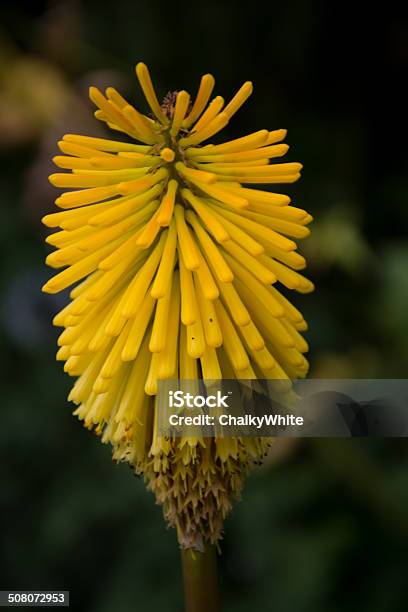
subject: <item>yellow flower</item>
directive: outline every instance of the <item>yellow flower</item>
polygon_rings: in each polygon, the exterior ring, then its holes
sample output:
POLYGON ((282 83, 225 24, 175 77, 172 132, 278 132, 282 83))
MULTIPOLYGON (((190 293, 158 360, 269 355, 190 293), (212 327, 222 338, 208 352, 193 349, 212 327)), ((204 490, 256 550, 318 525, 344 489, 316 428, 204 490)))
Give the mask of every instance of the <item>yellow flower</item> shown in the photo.
POLYGON ((80 281, 71 291, 71 302, 54 318, 54 325, 63 327, 56 359, 65 361, 64 371, 78 378, 68 398, 78 405, 75 414, 113 446, 114 459, 129 462, 138 473, 142 473, 164 509, 168 522, 177 528, 181 546, 201 549, 204 541, 217 542, 232 499, 239 495, 246 471, 264 455, 268 444, 261 438, 213 439, 160 437, 157 432, 157 380, 169 378, 213 380, 223 378, 291 379, 305 376, 309 365, 303 355, 308 347, 300 332, 307 327, 302 315, 279 291, 279 285, 304 293, 313 290, 313 284, 298 272, 306 266, 294 240, 306 237, 311 215, 291 205, 289 197, 245 185, 292 183, 300 177, 301 163, 274 163, 287 152, 286 130, 263 130, 220 144, 202 144, 224 128, 253 91, 251 82, 245 82, 227 106, 220 95, 210 101, 215 79, 209 74, 203 76, 193 104, 187 91, 169 93, 160 106, 146 66, 139 62, 135 72, 153 115, 141 114, 112 87, 104 95, 92 86, 89 96, 98 108, 94 115, 113 129, 131 137, 122 142, 67 133, 58 144, 62 154, 53 158, 56 165, 67 171, 49 176, 54 186, 69 189, 55 200, 61 211, 44 217, 45 226, 62 228, 46 240, 58 249, 47 257, 47 263, 54 268, 66 268, 48 281, 43 289, 52 294, 80 281))

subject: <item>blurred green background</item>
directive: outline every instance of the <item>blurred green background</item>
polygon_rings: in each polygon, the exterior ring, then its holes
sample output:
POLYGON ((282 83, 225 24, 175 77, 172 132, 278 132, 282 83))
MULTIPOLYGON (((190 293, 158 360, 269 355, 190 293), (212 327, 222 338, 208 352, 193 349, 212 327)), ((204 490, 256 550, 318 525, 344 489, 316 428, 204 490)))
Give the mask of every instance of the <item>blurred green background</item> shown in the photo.
MULTIPOLYGON (((89 612, 183 610, 176 535, 164 527, 160 509, 127 467, 110 463, 110 451, 76 421, 65 398, 71 383, 54 358, 57 333, 49 322, 66 298, 41 294, 40 287, 52 273, 42 264, 47 252, 40 218, 52 209, 55 195, 47 180, 58 137, 70 131, 93 135, 103 134, 87 99, 88 85, 117 86, 137 104, 143 103, 133 72, 135 62, 148 63, 160 95, 178 88, 195 92, 201 74, 212 71, 218 81, 217 93, 229 98, 244 80, 254 80, 255 94, 226 132, 232 138, 258 129, 288 127, 289 160, 304 162, 303 179, 288 190, 295 203, 313 214, 312 236, 300 248, 310 261, 308 272, 318 288, 313 295, 293 297, 310 323, 311 375, 319 377, 406 377, 408 357, 408 218, 405 145, 401 134, 406 113, 402 93, 408 55, 407 26, 391 1, 377 10, 373 5, 304 1, 237 4, 232 2, 67 1, 2 3, 0 34, 0 232, 3 249, 0 280, 1 407, 0 411, 1 503, 0 589, 70 589, 72 608, 89 612)), ((271 610, 278 612, 400 612, 408 609, 408 448, 405 440, 291 440, 277 443, 266 465, 250 477, 242 500, 227 522, 220 569, 226 611, 271 610)))

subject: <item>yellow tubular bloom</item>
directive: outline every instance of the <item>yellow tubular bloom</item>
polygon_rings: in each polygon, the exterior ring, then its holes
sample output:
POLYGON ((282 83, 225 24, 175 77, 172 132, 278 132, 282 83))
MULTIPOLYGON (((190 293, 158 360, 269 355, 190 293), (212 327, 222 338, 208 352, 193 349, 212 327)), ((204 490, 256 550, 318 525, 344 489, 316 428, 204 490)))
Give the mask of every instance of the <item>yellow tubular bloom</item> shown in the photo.
POLYGON ((198 118, 201 114, 205 108, 208 102, 210 96, 215 84, 215 79, 211 74, 207 74, 202 77, 198 93, 191 110, 188 116, 183 123, 183 127, 187 128, 193 124, 198 118))
POLYGON ((192 103, 186 91, 170 92, 160 105, 147 66, 139 62, 135 71, 149 107, 140 113, 112 87, 104 93, 91 86, 89 96, 97 107, 96 116, 111 128, 127 135, 127 142, 67 133, 57 144, 61 153, 52 159, 61 172, 50 175, 50 183, 65 190, 55 201, 61 212, 47 214, 42 221, 49 228, 60 228, 46 239, 56 249, 47 256, 47 264, 59 270, 42 289, 53 294, 73 285, 70 303, 54 317, 53 323, 63 328, 58 343, 57 360, 65 361, 64 371, 77 378, 69 397, 77 406, 75 414, 113 448, 114 460, 129 462, 143 476, 163 507, 167 523, 177 528, 180 546, 201 551, 206 541, 216 543, 221 538, 223 521, 240 491, 248 469, 263 458, 268 445, 264 438, 163 438, 158 435, 157 392, 159 379, 271 378, 284 380, 282 388, 290 388, 290 380, 306 376, 308 365, 304 355, 309 348, 301 334, 308 327, 301 314, 281 292, 281 287, 307 294, 314 285, 299 272, 306 264, 294 241, 309 236, 310 214, 292 205, 289 196, 252 187, 259 184, 292 183, 299 178, 303 165, 295 162, 279 163, 287 151, 286 130, 262 129, 227 142, 211 145, 207 140, 223 129, 252 93, 252 83, 247 81, 225 106, 223 96, 211 98, 215 82, 212 75, 204 75, 192 103))

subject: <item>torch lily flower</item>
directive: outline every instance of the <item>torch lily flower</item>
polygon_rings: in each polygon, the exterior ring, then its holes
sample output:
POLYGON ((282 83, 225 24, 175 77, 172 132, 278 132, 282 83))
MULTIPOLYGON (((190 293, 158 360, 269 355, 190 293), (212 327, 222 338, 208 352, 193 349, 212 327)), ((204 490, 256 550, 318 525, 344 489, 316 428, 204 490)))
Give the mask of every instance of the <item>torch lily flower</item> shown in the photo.
POLYGON ((146 64, 138 63, 135 70, 149 108, 142 113, 111 86, 104 93, 91 86, 89 96, 97 108, 94 116, 120 135, 114 140, 67 133, 57 144, 61 152, 53 160, 62 171, 49 176, 52 185, 66 190, 55 201, 60 211, 44 216, 44 225, 60 229, 46 238, 57 249, 47 256, 47 265, 60 270, 42 289, 53 294, 73 285, 68 305, 54 317, 54 325, 62 327, 57 359, 65 362, 64 370, 76 379, 68 399, 77 405, 74 414, 112 446, 114 460, 128 462, 138 474, 142 474, 164 510, 166 521, 176 528, 181 548, 203 551, 207 544, 216 544, 221 537, 223 522, 234 499, 240 495, 245 475, 267 453, 268 441, 262 438, 165 438, 158 434, 157 387, 160 379, 292 379, 306 376, 308 364, 303 354, 309 349, 301 333, 308 328, 302 315, 281 292, 281 287, 304 293, 313 290, 313 284, 299 272, 307 265, 294 242, 309 235, 310 214, 291 204, 289 197, 258 186, 295 183, 302 169, 301 163, 279 161, 288 149, 285 129, 265 129, 225 142, 209 143, 230 121, 252 93, 252 82, 245 82, 228 104, 219 94, 211 99, 215 80, 209 73, 203 76, 194 100, 186 91, 171 92, 159 103, 146 64))

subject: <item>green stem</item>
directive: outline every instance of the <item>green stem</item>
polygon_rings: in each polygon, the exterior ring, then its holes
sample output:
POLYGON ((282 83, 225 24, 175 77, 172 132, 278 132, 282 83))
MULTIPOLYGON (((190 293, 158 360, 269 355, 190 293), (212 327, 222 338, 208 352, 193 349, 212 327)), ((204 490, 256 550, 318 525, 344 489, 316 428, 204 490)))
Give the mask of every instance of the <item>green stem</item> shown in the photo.
POLYGON ((184 589, 185 597, 185 608, 186 612, 220 612, 218 589, 216 548, 212 546, 208 546, 203 554, 190 550, 181 550, 184 589))

